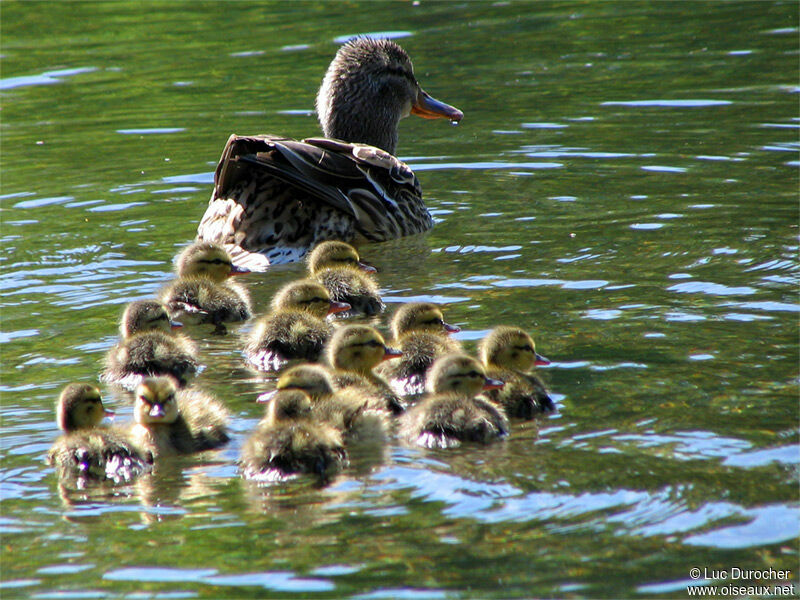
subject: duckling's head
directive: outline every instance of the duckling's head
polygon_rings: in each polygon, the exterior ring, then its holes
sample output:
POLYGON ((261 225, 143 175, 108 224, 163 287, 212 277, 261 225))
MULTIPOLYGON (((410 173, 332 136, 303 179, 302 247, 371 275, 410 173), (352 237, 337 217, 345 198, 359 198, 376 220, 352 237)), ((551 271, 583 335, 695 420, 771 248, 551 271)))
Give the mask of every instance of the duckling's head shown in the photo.
POLYGON ((433 393, 453 394, 471 398, 479 394, 481 390, 496 389, 504 386, 502 381, 487 378, 483 367, 478 361, 471 357, 461 354, 449 354, 436 360, 432 366, 427 378, 428 392, 433 393))
POLYGON ((376 272, 375 268, 367 264, 360 261, 360 256, 354 247, 344 242, 338 241, 324 241, 316 246, 313 251, 309 254, 308 261, 308 268, 310 273, 314 275, 326 268, 345 266, 357 268, 367 272, 376 272))
POLYGON ((273 309, 278 310, 285 310, 289 309, 302 310, 323 319, 326 315, 341 312, 352 308, 348 303, 332 301, 328 290, 320 284, 308 279, 293 281, 279 290, 273 300, 273 309))
POLYGON ((384 360, 400 356, 400 351, 387 347, 383 337, 375 328, 364 325, 348 325, 337 330, 328 343, 327 352, 328 361, 334 368, 360 372, 368 372, 384 360))
POLYGON ((276 387, 277 391, 288 390, 298 390, 303 392, 313 399, 316 399, 333 393, 333 384, 331 378, 326 369, 318 365, 306 364, 302 364, 294 367, 284 372, 278 380, 276 387))
POLYGON ((169 424, 175 422, 179 414, 178 404, 176 399, 177 385, 171 377, 162 376, 146 378, 140 383, 135 392, 134 416, 137 423, 144 424, 169 424))
POLYGON ((463 118, 463 113, 457 109, 434 99, 422 90, 414 75, 412 64, 406 52, 392 40, 358 37, 342 45, 328 68, 317 96, 316 106, 321 126, 326 137, 352 142, 373 145, 394 155, 397 142, 397 126, 400 120, 412 113, 427 118, 446 118, 457 122, 463 118))
POLYGON ((154 330, 168 332, 172 329, 181 327, 180 323, 171 321, 165 307, 156 301, 146 300, 136 301, 129 304, 124 312, 121 320, 120 331, 123 338, 127 338, 137 333, 154 330))
POLYGON ((271 424, 306 418, 311 415, 312 407, 311 401, 307 394, 299 390, 288 389, 279 391, 273 396, 268 405, 266 411, 265 420, 271 424))
POLYGON ((550 361, 536 352, 534 342, 531 336, 520 328, 507 326, 499 326, 492 330, 486 338, 479 344, 479 356, 481 361, 485 366, 489 366, 522 371, 527 371, 535 365, 547 365, 550 361))
POLYGON ((459 327, 446 323, 443 318, 443 313, 437 304, 426 302, 404 303, 394 315, 391 322, 391 330, 395 339, 410 331, 428 331, 436 333, 455 333, 460 331, 459 327))
POLYGON ((177 274, 181 277, 197 276, 206 277, 216 282, 225 281, 229 276, 249 272, 248 269, 234 265, 230 256, 226 250, 217 244, 209 242, 195 242, 184 249, 176 258, 175 262, 177 274))
POLYGON ((62 390, 56 408, 58 427, 65 432, 69 432, 80 429, 94 427, 100 424, 104 416, 112 416, 114 411, 104 409, 99 389, 89 384, 71 383, 62 390))

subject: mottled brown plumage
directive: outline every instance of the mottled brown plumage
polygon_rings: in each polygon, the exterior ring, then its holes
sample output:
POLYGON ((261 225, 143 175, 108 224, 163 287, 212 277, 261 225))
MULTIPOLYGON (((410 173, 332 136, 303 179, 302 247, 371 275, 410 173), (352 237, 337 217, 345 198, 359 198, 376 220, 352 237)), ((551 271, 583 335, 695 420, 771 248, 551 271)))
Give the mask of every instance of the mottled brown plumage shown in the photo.
POLYGON ((406 164, 394 157, 399 120, 412 113, 427 118, 445 118, 459 122, 463 113, 428 96, 417 83, 409 57, 395 42, 361 37, 344 44, 331 62, 317 96, 317 111, 325 138, 314 138, 298 141, 271 135, 230 137, 216 170, 212 198, 198 228, 198 239, 220 243, 230 252, 236 263, 261 271, 271 264, 300 260, 315 243, 326 239, 382 241, 427 230, 434 224, 424 204, 418 180, 406 164))

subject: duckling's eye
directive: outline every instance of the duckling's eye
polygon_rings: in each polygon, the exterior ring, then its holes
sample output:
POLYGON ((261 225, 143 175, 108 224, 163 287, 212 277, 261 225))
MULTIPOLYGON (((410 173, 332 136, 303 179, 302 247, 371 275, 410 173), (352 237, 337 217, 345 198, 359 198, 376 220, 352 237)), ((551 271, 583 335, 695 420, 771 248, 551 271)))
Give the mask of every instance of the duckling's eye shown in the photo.
POLYGON ((466 374, 466 377, 473 378, 484 378, 484 375, 473 370, 466 374))
POLYGON ((531 345, 527 344, 526 345, 520 346, 516 346, 514 347, 515 349, 527 352, 534 352, 534 349, 531 345))
POLYGON ((437 317, 424 322, 426 324, 440 325, 443 326, 444 324, 443 319, 437 317))

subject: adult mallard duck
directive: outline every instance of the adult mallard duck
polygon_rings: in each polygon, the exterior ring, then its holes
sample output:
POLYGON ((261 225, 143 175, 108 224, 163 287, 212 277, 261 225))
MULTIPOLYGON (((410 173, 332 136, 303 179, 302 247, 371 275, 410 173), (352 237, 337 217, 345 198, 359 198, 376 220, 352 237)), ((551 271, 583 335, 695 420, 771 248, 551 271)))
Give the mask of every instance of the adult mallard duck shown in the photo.
POLYGON ((211 323, 215 325, 215 333, 226 333, 224 323, 248 320, 252 314, 249 294, 244 287, 229 280, 230 276, 250 272, 245 268, 234 265, 228 252, 217 244, 206 242, 197 242, 188 246, 176 257, 175 268, 178 278, 165 286, 159 294, 159 298, 169 311, 172 318, 188 323, 211 323))
POLYGON ((347 465, 347 455, 340 432, 329 424, 316 422, 312 417, 312 404, 310 399, 302 390, 280 390, 270 400, 264 416, 253 433, 244 444, 239 462, 242 475, 247 479, 262 482, 274 482, 283 481, 303 473, 315 474, 324 482, 347 465))
POLYGON ((431 448, 445 448, 458 446, 463 441, 486 443, 505 437, 509 431, 508 420, 502 409, 486 399, 476 397, 481 391, 502 387, 504 382, 487 378, 481 365, 477 360, 462 354, 451 354, 438 359, 434 364, 429 375, 428 394, 400 418, 400 435, 410 443, 431 448))
POLYGON ((502 406, 510 417, 530 419, 537 414, 555 411, 555 405, 549 396, 544 382, 535 374, 530 372, 534 365, 547 365, 550 361, 536 352, 534 342, 530 335, 518 327, 500 326, 494 329, 479 343, 479 357, 485 368, 488 377, 499 379, 505 382, 503 388, 484 392, 487 398, 502 406))
POLYGON ((129 389, 135 388, 145 376, 169 375, 175 378, 181 385, 185 385, 196 373, 200 365, 197 359, 197 348, 191 340, 183 335, 172 333, 172 328, 180 328, 182 324, 171 321, 164 306, 157 301, 144 300, 133 302, 126 307, 121 320, 120 327, 121 341, 107 352, 104 370, 100 377, 101 381, 118 384, 129 389))
POLYGON ((356 314, 374 315, 384 310, 385 306, 381 299, 377 282, 369 275, 378 271, 373 267, 362 262, 356 249, 349 244, 339 241, 324 241, 317 245, 308 256, 308 269, 311 277, 318 281, 328 289, 332 299, 350 304, 352 310, 341 313, 342 317, 352 316, 356 314))
POLYGON ((434 223, 423 201, 419 182, 410 168, 395 157, 399 121, 412 113, 428 119, 445 118, 457 123, 464 115, 457 109, 434 99, 421 89, 406 51, 390 40, 360 37, 343 44, 330 64, 316 99, 317 111, 324 137, 298 141, 278 136, 230 136, 216 170, 211 201, 198 227, 198 239, 220 243, 230 252, 236 264, 262 271, 270 264, 300 260, 318 241, 330 239, 349 241, 382 241, 428 230, 434 223))
POLYGON ((349 310, 350 304, 333 301, 325 287, 315 281, 304 279, 289 283, 278 291, 272 302, 273 311, 259 319, 247 338, 244 350, 245 358, 250 365, 261 371, 274 371, 283 367, 289 360, 298 359, 313 361, 319 360, 325 344, 332 334, 333 326, 325 319, 328 315, 349 310))
POLYGON ((448 335, 461 331, 459 327, 445 322, 441 308, 434 303, 426 302, 405 303, 395 312, 390 325, 393 337, 391 344, 403 353, 399 359, 380 364, 377 372, 387 379, 394 390, 399 394, 405 396, 422 394, 425 390, 427 373, 434 361, 445 354, 461 352, 461 344, 448 335))
POLYGON ((171 377, 145 378, 135 391, 134 417, 136 422, 131 429, 131 435, 139 445, 149 450, 153 455, 186 454, 216 448, 229 442, 228 425, 231 416, 225 406, 212 396, 198 390, 179 390, 171 377))
POLYGON ((333 381, 337 389, 355 388, 365 394, 371 399, 370 406, 382 410, 388 410, 395 415, 405 411, 405 404, 382 377, 374 372, 374 368, 383 361, 400 357, 402 352, 387 346, 381 334, 375 328, 365 325, 348 325, 336 330, 326 347, 326 358, 333 371, 333 381))
POLYGON ((103 418, 114 413, 105 409, 98 389, 93 385, 73 383, 66 386, 60 395, 56 409, 58 427, 65 433, 53 445, 48 454, 48 463, 56 467, 60 477, 68 478, 127 481, 150 469, 153 459, 151 454, 138 448, 123 430, 100 426, 103 418))

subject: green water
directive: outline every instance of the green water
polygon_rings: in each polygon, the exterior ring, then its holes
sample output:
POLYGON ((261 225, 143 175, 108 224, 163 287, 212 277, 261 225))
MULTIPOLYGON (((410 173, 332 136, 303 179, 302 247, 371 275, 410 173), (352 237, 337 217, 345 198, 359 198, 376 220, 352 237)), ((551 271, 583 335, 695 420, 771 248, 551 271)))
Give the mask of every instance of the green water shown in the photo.
MULTIPOLYGON (((1 3, 0 8, 2 342, 0 460, 1 593, 4 598, 354 597, 360 598, 686 597, 692 569, 789 569, 797 587, 800 517, 798 416, 798 3, 461 3, 365 3, 1 3), (212 171, 229 133, 273 132, 300 137, 319 134, 312 108, 317 86, 341 35, 389 31, 409 52, 425 90, 466 113, 460 126, 409 118, 401 124, 399 154, 416 170, 437 223, 431 234, 360 249, 377 268, 389 311, 411 297, 440 301, 469 349, 496 323, 518 324, 534 333, 538 350, 554 362, 542 370, 560 410, 536 425, 516 423, 509 441, 492 447, 429 452, 390 443, 383 456, 354 456, 352 468, 323 490, 302 481, 262 490, 239 480, 234 461, 263 409, 253 399, 272 385, 243 368, 237 332, 223 339, 192 329, 207 367, 197 383, 225 400, 234 415, 232 444, 219 452, 162 463, 155 474, 127 487, 63 490, 43 459, 56 435, 53 400, 67 381, 95 381, 126 302, 154 294, 171 276, 171 257, 191 239, 210 195, 212 171)), ((292 264, 247 279, 258 313, 266 310, 274 290, 304 270, 292 264)), ((102 389, 123 423, 131 414, 123 392, 102 389)))

